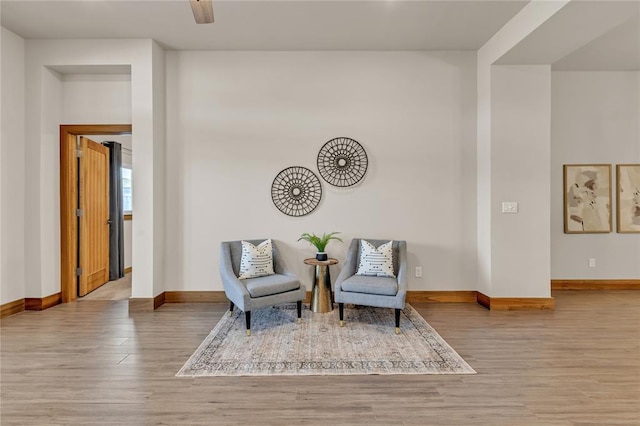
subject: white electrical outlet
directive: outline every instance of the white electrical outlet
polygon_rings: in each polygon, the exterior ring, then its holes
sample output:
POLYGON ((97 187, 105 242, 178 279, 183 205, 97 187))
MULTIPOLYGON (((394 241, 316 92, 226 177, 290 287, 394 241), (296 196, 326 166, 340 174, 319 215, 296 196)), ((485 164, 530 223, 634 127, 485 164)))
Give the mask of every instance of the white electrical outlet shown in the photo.
POLYGON ((595 268, 596 266, 596 262, 595 258, 590 258, 589 261, 589 268, 595 268))
POLYGON ((516 202, 502 202, 502 213, 518 213, 518 203, 516 202))
POLYGON ((422 277, 422 267, 415 267, 415 277, 419 278, 422 277))

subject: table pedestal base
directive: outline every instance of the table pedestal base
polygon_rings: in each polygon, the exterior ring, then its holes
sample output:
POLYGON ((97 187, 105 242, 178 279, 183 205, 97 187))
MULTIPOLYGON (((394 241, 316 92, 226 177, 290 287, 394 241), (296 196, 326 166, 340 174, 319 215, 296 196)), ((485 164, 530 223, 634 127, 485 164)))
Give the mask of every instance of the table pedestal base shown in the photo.
POLYGON ((315 277, 311 295, 310 308, 312 312, 323 313, 331 312, 333 310, 333 306, 331 294, 331 285, 329 269, 328 265, 315 265, 315 277))

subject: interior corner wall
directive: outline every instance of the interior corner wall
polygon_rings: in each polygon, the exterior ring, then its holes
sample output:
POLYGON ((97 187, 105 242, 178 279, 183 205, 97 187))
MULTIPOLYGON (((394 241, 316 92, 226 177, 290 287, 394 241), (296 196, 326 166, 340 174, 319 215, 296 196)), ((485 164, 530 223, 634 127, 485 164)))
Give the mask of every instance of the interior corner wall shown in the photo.
POLYGON ((476 127, 477 141, 477 215, 477 290, 489 296, 495 296, 493 286, 494 277, 493 270, 493 251, 495 246, 493 230, 493 220, 497 202, 493 197, 493 160, 494 156, 492 143, 492 94, 493 64, 514 47, 524 40, 540 26, 570 2, 570 0, 561 0, 550 2, 534 1, 530 2, 488 40, 477 52, 477 102, 478 110, 476 127))
POLYGON ((558 71, 552 72, 551 169, 551 244, 552 253, 551 274, 552 279, 640 279, 640 234, 621 234, 616 232, 616 204, 615 195, 616 187, 615 164, 640 163, 640 71, 620 72, 594 72, 558 71), (606 234, 565 234, 563 220, 563 164, 589 164, 594 163, 612 164, 612 214, 613 232, 606 234), (589 268, 590 258, 595 259, 596 268, 589 268))
POLYGON ((26 90, 25 97, 26 117, 29 122, 25 135, 27 176, 26 183, 27 204, 25 222, 27 251, 30 257, 26 258, 27 282, 27 297, 44 297, 60 291, 60 233, 59 210, 59 126, 63 117, 52 117, 62 109, 62 81, 58 93, 50 83, 48 88, 43 82, 51 82, 52 72, 46 67, 86 65, 131 65, 131 121, 135 132, 133 139, 136 149, 134 164, 137 191, 133 194, 137 218, 133 232, 134 236, 133 259, 136 273, 132 283, 132 297, 153 298, 154 269, 153 252, 164 248, 155 246, 153 220, 154 198, 154 142, 152 64, 152 40, 27 40, 25 56, 26 90), (29 251, 31 246, 36 252, 29 251))
MULTIPOLYGON (((27 219, 38 220, 39 239, 32 233, 27 240, 27 261, 31 260, 32 253, 40 252, 38 256, 40 263, 39 268, 34 268, 34 275, 30 276, 29 267, 27 271, 27 297, 42 297, 53 294, 60 293, 60 275, 61 267, 59 258, 60 248, 60 180, 59 173, 60 144, 59 127, 61 122, 62 100, 62 84, 61 75, 46 67, 40 67, 41 82, 42 108, 40 114, 40 143, 37 152, 33 152, 33 156, 39 160, 38 180, 26 179, 30 185, 27 189, 27 195, 28 203, 34 207, 27 207, 27 219), (54 256, 57 252, 58 258, 54 256), (35 207, 36 203, 39 209, 35 207)), ((27 170, 32 169, 29 162, 32 151, 28 151, 27 158, 27 170)), ((31 234, 32 230, 27 224, 27 232, 31 234)), ((35 148, 29 145, 29 149, 35 148)))
POLYGON ((153 99, 152 103, 153 109, 153 191, 153 230, 155 250, 153 256, 153 268, 154 272, 153 287, 153 293, 154 297, 165 291, 166 241, 165 237, 166 227, 166 213, 165 196, 167 191, 166 184, 166 79, 165 66, 166 68, 165 51, 154 41, 152 47, 152 87, 153 99))
POLYGON ((550 65, 510 66, 492 66, 491 85, 491 195, 492 272, 491 297, 550 297, 550 240, 548 233, 550 226, 549 214, 550 204, 549 180, 550 168, 550 135, 551 97, 550 65), (502 213, 502 202, 518 202, 518 213, 502 213))
POLYGON ((491 258, 492 254, 491 213, 492 208, 491 173, 491 64, 479 54, 477 70, 477 120, 476 124, 477 136, 476 150, 477 154, 476 228, 477 232, 476 277, 476 290, 486 295, 490 295, 492 278, 491 258))
POLYGON ((0 74, 1 110, 0 127, 1 131, 0 140, 0 305, 25 297, 25 229, 24 225, 25 205, 25 89, 25 43, 22 38, 1 27, 0 42, 0 74))
MULTIPOLYGON (((301 262, 316 252, 307 242, 296 242, 302 232, 340 231, 345 243, 332 241, 328 246, 329 255, 343 261, 350 239, 355 237, 408 240, 410 290, 475 290, 476 157, 475 152, 476 95, 476 65, 474 52, 167 52, 167 290, 223 290, 218 271, 220 241, 270 237, 277 241, 288 264, 310 289, 312 270, 301 262), (322 181, 323 196, 318 208, 307 216, 293 217, 281 213, 271 200, 271 185, 277 173, 290 166, 305 166, 318 175, 316 163, 318 152, 326 141, 342 136, 354 138, 366 149, 369 165, 363 181, 354 187, 341 190, 322 181), (422 265, 423 278, 415 278, 413 268, 422 265)), ((331 271, 334 280, 342 266, 338 264, 331 271)))
MULTIPOLYGON (((0 305, 4 303, 3 295, 6 292, 9 296, 7 297, 12 297, 11 290, 9 288, 5 291, 4 284, 9 282, 5 280, 4 281, 2 271, 4 270, 5 264, 4 258, 3 239, 4 232, 3 231, 3 209, 6 202, 8 206, 9 200, 5 201, 3 197, 4 192, 2 186, 3 179, 2 177, 2 173, 4 169, 2 163, 3 157, 3 140, 7 140, 5 134, 1 131, 4 130, 3 123, 3 105, 5 101, 2 96, 3 90, 2 86, 5 83, 2 79, 3 72, 2 67, 5 48, 2 47, 2 40, 5 29, 0 27, 0 305)), ((24 293, 24 288, 22 292, 16 291, 16 293, 24 293)), ((20 299, 23 297, 19 297, 16 299, 20 299)), ((10 298, 7 302, 11 301, 10 298)))

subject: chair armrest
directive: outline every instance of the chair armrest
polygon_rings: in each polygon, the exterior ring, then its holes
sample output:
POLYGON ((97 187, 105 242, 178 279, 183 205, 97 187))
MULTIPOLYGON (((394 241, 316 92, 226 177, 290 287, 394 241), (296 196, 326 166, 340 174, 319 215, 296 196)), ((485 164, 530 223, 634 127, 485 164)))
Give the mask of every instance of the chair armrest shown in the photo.
POLYGON ((359 251, 358 253, 359 240, 353 239, 347 252, 347 255, 342 269, 335 282, 335 287, 334 289, 338 294, 341 290, 341 285, 343 281, 352 276, 356 274, 357 268, 358 259, 359 251))
POLYGON ((398 241, 398 262, 399 262, 397 279, 398 283, 398 293, 406 293, 408 286, 407 263, 407 246, 406 241, 398 241))
POLYGON ((245 304, 250 298, 250 296, 245 286, 236 276, 232 268, 230 248, 228 244, 222 243, 220 250, 220 274, 224 289, 227 297, 242 309, 244 308, 245 304))

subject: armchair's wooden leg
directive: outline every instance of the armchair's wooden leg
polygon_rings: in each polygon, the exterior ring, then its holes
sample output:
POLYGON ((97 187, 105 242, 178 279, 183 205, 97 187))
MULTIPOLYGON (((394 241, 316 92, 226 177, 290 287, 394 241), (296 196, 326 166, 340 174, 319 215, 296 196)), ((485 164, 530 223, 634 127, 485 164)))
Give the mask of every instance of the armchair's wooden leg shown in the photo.
POLYGON ((299 324, 303 321, 301 320, 302 310, 302 301, 300 300, 298 301, 297 302, 297 316, 298 324, 299 324))
POLYGON ((247 336, 250 336, 251 334, 251 313, 250 311, 246 311, 245 313, 246 329, 247 336))
POLYGON ((234 307, 235 306, 233 302, 231 301, 230 300, 229 316, 232 316, 234 307))
POLYGON ((395 324, 396 328, 395 329, 395 333, 398 334, 400 333, 400 315, 401 309, 395 309, 395 324))
POLYGON ((339 311, 340 327, 343 327, 344 325, 344 303, 340 303, 338 304, 339 308, 339 311))

